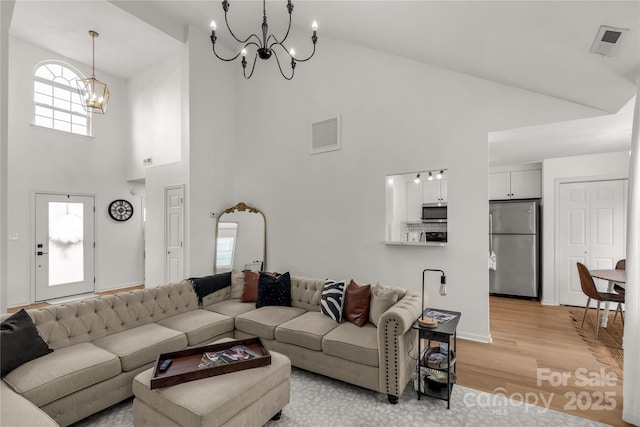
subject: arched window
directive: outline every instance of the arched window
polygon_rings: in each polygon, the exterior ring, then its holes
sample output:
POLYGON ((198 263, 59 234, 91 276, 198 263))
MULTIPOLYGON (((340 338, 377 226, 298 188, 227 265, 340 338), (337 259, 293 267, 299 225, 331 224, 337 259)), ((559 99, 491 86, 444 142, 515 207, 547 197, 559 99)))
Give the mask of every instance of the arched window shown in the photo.
POLYGON ((84 108, 77 90, 77 81, 84 77, 66 65, 58 62, 43 62, 36 68, 34 76, 34 124, 40 126, 81 135, 91 135, 91 115, 84 108))

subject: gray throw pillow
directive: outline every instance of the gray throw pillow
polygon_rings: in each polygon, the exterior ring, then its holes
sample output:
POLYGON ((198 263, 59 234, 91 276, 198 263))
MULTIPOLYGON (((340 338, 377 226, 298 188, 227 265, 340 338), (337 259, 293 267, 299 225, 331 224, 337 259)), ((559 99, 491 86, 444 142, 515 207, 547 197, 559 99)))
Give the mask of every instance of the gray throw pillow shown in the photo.
POLYGON ((381 316, 398 301, 398 293, 396 289, 386 288, 379 284, 376 284, 372 289, 371 296, 371 300, 369 314, 369 321, 377 327, 381 316))
POLYGON ((242 271, 233 270, 231 276, 231 291, 230 298, 234 299, 238 298, 238 300, 242 296, 245 283, 245 273, 242 271))

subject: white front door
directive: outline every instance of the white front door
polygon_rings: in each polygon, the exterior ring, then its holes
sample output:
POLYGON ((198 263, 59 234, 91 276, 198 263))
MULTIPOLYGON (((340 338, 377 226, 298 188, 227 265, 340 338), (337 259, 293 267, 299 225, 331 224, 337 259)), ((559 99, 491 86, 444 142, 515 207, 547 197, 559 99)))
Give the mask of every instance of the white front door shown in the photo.
POLYGON ((33 244, 35 264, 35 300, 40 301, 85 293, 94 292, 95 288, 94 257, 95 246, 94 233, 94 198, 89 196, 44 194, 38 193, 35 196, 35 240, 33 244))
MULTIPOLYGON (((613 268, 617 260, 624 258, 624 185, 623 180, 590 182, 560 184, 558 242, 556 257, 556 264, 560 293, 560 304, 566 305, 583 306, 588 298, 582 291, 576 265, 577 261, 584 264, 590 269, 606 269, 613 268)), ((606 291, 608 283, 596 279, 596 285, 600 291, 606 291)))
POLYGON ((166 283, 173 283, 184 279, 183 274, 183 238, 184 230, 183 187, 173 187, 165 189, 165 197, 166 211, 165 215, 166 225, 166 272, 165 279, 166 283))

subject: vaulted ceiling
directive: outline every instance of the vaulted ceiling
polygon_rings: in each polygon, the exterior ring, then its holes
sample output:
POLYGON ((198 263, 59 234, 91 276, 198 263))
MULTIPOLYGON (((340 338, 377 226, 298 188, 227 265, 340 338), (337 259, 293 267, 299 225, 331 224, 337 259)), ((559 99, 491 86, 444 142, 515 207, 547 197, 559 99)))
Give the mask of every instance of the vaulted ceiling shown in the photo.
MULTIPOLYGON (((613 118, 636 93, 636 79, 640 72, 640 1, 317 1, 297 0, 293 15, 294 31, 307 33, 313 19, 320 25, 318 49, 322 49, 322 38, 327 37, 394 54, 417 61, 586 106, 613 118), (588 52, 601 24, 630 30, 612 57, 602 57, 588 52)), ((90 63, 90 28, 102 34, 96 42, 96 67, 115 75, 127 78, 176 52, 184 38, 183 25, 189 24, 208 32, 210 19, 216 19, 222 25, 224 15, 219 1, 173 1, 169 0, 109 1, 45 1, 17 0, 10 29, 11 35, 83 63, 90 63)), ((258 30, 262 17, 262 2, 231 0, 229 18, 238 34, 249 34, 258 30)), ((267 12, 271 29, 284 27, 286 16, 285 0, 267 1, 267 12)), ((525 133, 495 134, 496 150, 508 139, 525 141, 532 134, 528 128, 525 133)), ((629 120, 624 121, 617 133, 630 131, 629 120)), ((564 134, 572 130, 571 125, 555 129, 564 134)), ((229 44, 228 49, 237 50, 238 46, 229 44)))

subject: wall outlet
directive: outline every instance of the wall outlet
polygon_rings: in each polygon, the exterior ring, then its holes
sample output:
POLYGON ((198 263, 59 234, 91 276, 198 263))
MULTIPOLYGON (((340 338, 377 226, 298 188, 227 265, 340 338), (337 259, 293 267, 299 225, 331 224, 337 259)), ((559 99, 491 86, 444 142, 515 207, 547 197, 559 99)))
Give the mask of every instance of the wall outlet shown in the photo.
POLYGON ((153 164, 152 157, 147 158, 143 159, 143 165, 151 165, 153 164))

